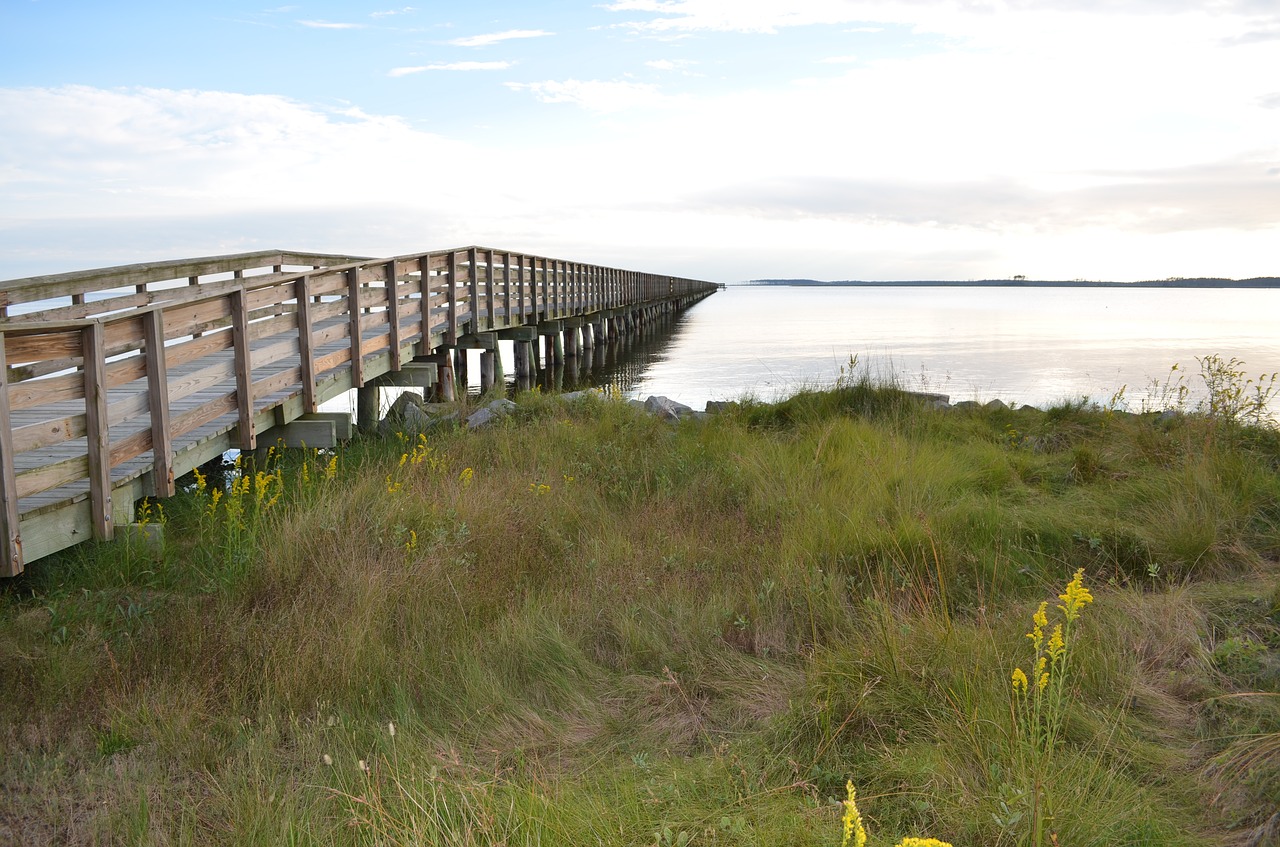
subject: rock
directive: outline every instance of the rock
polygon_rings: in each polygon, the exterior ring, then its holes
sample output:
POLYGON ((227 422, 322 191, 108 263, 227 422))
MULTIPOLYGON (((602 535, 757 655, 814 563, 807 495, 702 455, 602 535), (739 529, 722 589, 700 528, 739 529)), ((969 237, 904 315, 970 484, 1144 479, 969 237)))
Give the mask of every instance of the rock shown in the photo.
POLYGON ((466 420, 466 426, 470 429, 478 428, 489 424, 498 419, 504 417, 517 408, 517 404, 505 398, 494 400, 472 413, 466 420))
POLYGON ((942 403, 946 407, 950 407, 949 395, 945 394, 928 392, 904 391, 903 393, 910 397, 924 401, 933 407, 938 408, 937 403, 942 403))
POLYGON ((588 389, 556 395, 557 399, 569 403, 591 398, 603 399, 606 395, 600 388, 588 388, 588 389))
POLYGON ((926 407, 936 410, 944 411, 953 408, 949 402, 945 400, 935 400, 927 402, 926 407))
POLYGON ((982 408, 981 404, 975 401, 969 400, 960 401, 952 405, 952 408, 959 410, 976 410, 982 408))
POLYGON ((1006 411, 1010 408, 1004 402, 998 399, 995 399, 988 402, 981 407, 987 412, 1001 411, 1006 411))
POLYGON ((405 391, 398 396, 384 417, 398 420, 404 417, 406 409, 410 407, 416 407, 420 412, 424 405, 424 401, 422 397, 412 391, 405 391))
POLYGON ((711 414, 717 414, 739 409, 740 405, 737 401, 708 401, 705 406, 706 413, 711 414))
POLYGON ((647 398, 643 404, 646 411, 670 422, 676 422, 683 416, 691 415, 693 411, 691 407, 671 400, 663 396, 655 395, 647 398))
POLYGON ((1036 412, 1040 411, 1038 408, 1030 405, 1025 404, 1020 406, 1018 410, 1020 412, 1036 412))

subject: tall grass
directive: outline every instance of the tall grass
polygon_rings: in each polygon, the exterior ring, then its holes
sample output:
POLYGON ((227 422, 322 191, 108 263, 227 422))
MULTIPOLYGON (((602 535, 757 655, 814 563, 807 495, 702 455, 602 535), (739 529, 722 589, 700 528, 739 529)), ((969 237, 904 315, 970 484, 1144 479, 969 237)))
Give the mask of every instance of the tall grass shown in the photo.
POLYGON ((1093 409, 932 411, 896 390, 852 379, 837 387, 673 427, 616 402, 524 396, 514 416, 490 430, 355 442, 338 454, 289 452, 199 483, 166 503, 165 546, 105 545, 40 563, 5 587, 0 616, 0 782, 0 841, 167 844, 835 844, 847 782, 853 781, 867 826, 886 844, 924 832, 957 845, 1041 843, 1053 832, 1061 844, 1204 844, 1258 830, 1273 809, 1276 763, 1245 745, 1267 734, 1265 699, 1223 696, 1269 688, 1280 623, 1266 598, 1277 583, 1280 446, 1246 421, 1228 436, 1211 417, 1188 415, 1170 421, 1093 409), (1070 705, 1054 728, 1054 746, 1028 789, 1010 718, 1010 671, 1027 656, 1026 620, 1080 569, 1095 599, 1071 640, 1070 705), (1051 781, 1051 817, 1034 836, 1031 794, 1051 781))

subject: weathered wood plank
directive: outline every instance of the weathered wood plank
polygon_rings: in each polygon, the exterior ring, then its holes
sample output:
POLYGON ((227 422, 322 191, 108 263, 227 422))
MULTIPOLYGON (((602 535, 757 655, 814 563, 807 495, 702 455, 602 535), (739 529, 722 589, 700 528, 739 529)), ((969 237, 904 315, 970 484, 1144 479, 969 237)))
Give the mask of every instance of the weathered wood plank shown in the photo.
POLYGON ((46 420, 13 429, 11 421, 6 430, 12 432, 11 449, 15 455, 55 445, 84 436, 86 432, 85 414, 80 414, 46 420))
POLYGON ((239 414, 239 424, 240 446, 242 450, 253 450, 256 445, 256 439, 253 422, 254 402, 252 388, 252 368, 248 324, 248 308, 246 294, 242 289, 231 293, 231 307, 233 346, 236 380, 236 401, 239 414))
POLYGON ((235 391, 204 403, 197 407, 174 417, 171 423, 174 438, 176 439, 224 415, 236 412, 238 407, 235 391))
MULTIPOLYGON (((399 298, 397 287, 397 263, 393 260, 386 264, 387 319, 389 324, 390 347, 395 350, 399 350, 401 343, 401 336, 399 298)), ((394 356, 392 362, 392 370, 399 370, 400 366, 399 356, 394 356)), ((311 408, 308 412, 313 412, 316 410, 311 408)))
POLYGON ((0 576, 11 577, 19 574, 24 570, 14 461, 15 441, 11 420, 8 373, 5 336, 0 332, 0 491, 3 501, 0 505, 0 576))
POLYGON ((457 344, 457 303, 455 286, 457 277, 457 251, 451 251, 448 255, 448 263, 445 278, 444 292, 447 300, 447 307, 446 344, 451 347, 457 344))
POLYGON ((352 382, 355 387, 362 388, 365 384, 362 358, 360 354, 361 340, 360 286, 358 269, 352 269, 346 272, 348 286, 347 290, 348 314, 350 324, 349 335, 351 340, 352 372, 352 382))
POLYGON ((92 529, 94 538, 101 541, 111 540, 113 533, 110 469, 110 443, 107 407, 105 360, 106 350, 106 329, 101 323, 93 322, 83 329, 84 372, 84 395, 86 399, 87 463, 90 491, 92 529))
POLYGON ((302 386, 305 410, 309 413, 316 412, 314 346, 311 297, 309 277, 303 276, 296 282, 297 316, 297 335, 299 347, 302 386))
POLYGON ((166 497, 172 496, 176 490, 171 458, 173 453, 168 386, 168 377, 165 359, 163 310, 154 308, 146 316, 143 323, 148 387, 148 402, 151 420, 150 440, 153 447, 153 479, 157 496, 166 497))

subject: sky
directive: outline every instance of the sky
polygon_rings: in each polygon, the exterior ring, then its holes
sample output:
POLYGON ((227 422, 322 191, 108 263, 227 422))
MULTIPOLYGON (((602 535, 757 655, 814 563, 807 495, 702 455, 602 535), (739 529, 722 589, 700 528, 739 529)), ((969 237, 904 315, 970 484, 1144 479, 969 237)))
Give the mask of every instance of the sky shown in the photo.
POLYGON ((600 2, 308 2, 272 6, 240 1, 0 0, 0 279, 111 265, 276 248, 378 257, 473 245, 729 283, 756 278, 879 279, 1160 279, 1177 276, 1280 276, 1280 0, 604 0, 600 2))

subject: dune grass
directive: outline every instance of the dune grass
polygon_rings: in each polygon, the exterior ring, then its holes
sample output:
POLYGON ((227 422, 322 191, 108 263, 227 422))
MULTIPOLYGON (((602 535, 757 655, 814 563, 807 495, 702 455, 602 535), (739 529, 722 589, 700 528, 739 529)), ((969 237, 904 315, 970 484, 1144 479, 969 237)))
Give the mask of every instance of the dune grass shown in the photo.
POLYGON ((925 834, 959 845, 1263 844, 1280 797, 1275 731, 1280 713, 1280 438, 1268 427, 1215 415, 1131 416, 1074 403, 1047 410, 931 410, 897 389, 851 380, 837 388, 670 426, 616 401, 524 395, 513 417, 488 430, 356 442, 336 454, 286 453, 187 489, 166 503, 163 552, 136 541, 93 547, 36 564, 0 597, 0 842, 89 844, 838 845, 847 782, 877 844, 925 834), (1044 600, 1050 613, 1078 568, 1094 600, 1073 624, 1051 751, 1028 766, 1025 722, 1011 673, 1028 664, 1033 615, 1044 600))

